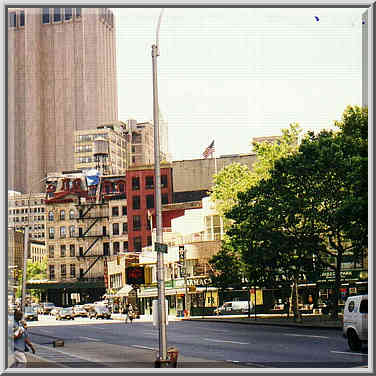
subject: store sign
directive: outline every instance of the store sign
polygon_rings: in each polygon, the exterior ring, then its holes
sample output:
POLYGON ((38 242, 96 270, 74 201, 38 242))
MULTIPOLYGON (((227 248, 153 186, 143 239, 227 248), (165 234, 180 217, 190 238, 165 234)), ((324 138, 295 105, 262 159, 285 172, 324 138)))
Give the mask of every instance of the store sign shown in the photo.
POLYGON ((218 307, 219 303, 218 298, 218 291, 207 291, 205 294, 205 307, 218 307))
POLYGON ((144 273, 144 267, 138 267, 140 266, 136 267, 128 267, 126 270, 126 276, 127 284, 130 285, 136 285, 145 284, 144 273))
MULTIPOLYGON (((368 277, 368 272, 364 270, 342 270, 341 273, 341 280, 366 280, 368 277)), ((322 271, 320 278, 317 282, 323 282, 331 280, 335 280, 335 272, 333 271, 324 271, 323 273, 322 271)))
POLYGON ((188 278, 187 281, 187 286, 206 286, 211 284, 212 282, 211 278, 207 277, 197 277, 195 278, 188 278))

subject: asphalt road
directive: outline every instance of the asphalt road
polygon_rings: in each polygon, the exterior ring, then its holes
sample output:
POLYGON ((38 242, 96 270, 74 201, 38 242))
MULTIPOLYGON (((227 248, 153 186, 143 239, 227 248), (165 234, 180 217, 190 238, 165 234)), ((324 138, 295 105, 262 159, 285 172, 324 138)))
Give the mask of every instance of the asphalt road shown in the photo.
MULTIPOLYGON (((235 364, 240 367, 305 368, 345 368, 366 366, 368 362, 368 350, 366 346, 361 352, 353 352, 348 349, 347 343, 340 330, 330 329, 295 328, 215 322, 172 321, 167 325, 167 340, 168 346, 174 346, 178 348, 181 355, 188 357, 206 359, 208 363, 219 361, 235 364)), ((95 367, 96 362, 118 362, 126 356, 122 350, 125 346, 134 349, 155 350, 159 349, 158 334, 158 329, 150 322, 133 321, 132 325, 109 320, 98 320, 94 323, 87 319, 79 319, 72 322, 60 322, 52 321, 48 323, 42 320, 30 327, 31 340, 49 351, 62 351, 63 355, 58 355, 64 359, 64 355, 69 351, 70 355, 80 357, 89 361, 88 367, 95 367), (64 339, 65 347, 51 350, 51 341, 56 338, 64 339)))

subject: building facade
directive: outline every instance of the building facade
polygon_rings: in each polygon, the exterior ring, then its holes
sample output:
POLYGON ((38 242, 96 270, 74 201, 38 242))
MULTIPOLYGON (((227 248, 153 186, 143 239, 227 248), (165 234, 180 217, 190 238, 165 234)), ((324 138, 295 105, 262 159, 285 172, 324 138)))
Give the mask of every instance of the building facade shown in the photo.
MULTIPOLYGON (((8 193, 8 227, 14 228, 17 231, 24 231, 25 227, 29 226, 29 238, 32 240, 45 241, 45 194, 41 193, 21 194, 21 193, 12 191, 8 193)), ((30 259, 30 254, 28 256, 30 259)))
POLYGON ((42 182, 38 188, 34 183, 43 179, 48 173, 56 171, 72 170, 74 166, 74 131, 82 129, 93 129, 99 124, 117 119, 116 49, 114 16, 111 10, 104 8, 8 8, 8 146, 8 176, 9 188, 25 193, 33 189, 41 192, 42 182))
POLYGON ((125 174, 126 170, 129 165, 129 152, 130 146, 126 137, 127 131, 125 122, 115 121, 103 124, 95 129, 88 129, 75 131, 75 144, 74 148, 75 162, 74 166, 76 170, 87 171, 87 170, 96 169, 105 175, 125 174))

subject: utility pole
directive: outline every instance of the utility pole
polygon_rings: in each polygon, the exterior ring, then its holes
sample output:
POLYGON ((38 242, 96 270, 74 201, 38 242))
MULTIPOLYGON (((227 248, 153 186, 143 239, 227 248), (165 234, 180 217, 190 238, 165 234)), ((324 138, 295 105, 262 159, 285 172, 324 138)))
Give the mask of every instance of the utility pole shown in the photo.
MULTIPOLYGON (((154 156, 155 178, 155 196, 156 218, 156 243, 162 244, 163 240, 161 206, 161 191, 160 168, 160 155, 159 132, 159 112, 158 97, 157 74, 157 58, 159 55, 158 43, 159 39, 159 31, 163 10, 162 8, 158 21, 156 36, 156 44, 152 44, 152 56, 153 78, 153 106, 154 128, 154 156)), ((165 287, 164 255, 161 251, 157 251, 157 272, 158 294, 158 310, 159 332, 159 360, 167 360, 167 348, 166 325, 165 287)))
MULTIPOLYGON (((21 301, 21 311, 23 314, 25 310, 26 296, 26 288, 27 268, 27 261, 29 245, 29 220, 26 227, 25 226, 24 235, 24 252, 23 269, 22 280, 21 301)), ((30 205, 27 206, 29 206, 28 211, 30 210, 30 205)), ((28 216, 29 218, 29 214, 28 212, 28 216)))

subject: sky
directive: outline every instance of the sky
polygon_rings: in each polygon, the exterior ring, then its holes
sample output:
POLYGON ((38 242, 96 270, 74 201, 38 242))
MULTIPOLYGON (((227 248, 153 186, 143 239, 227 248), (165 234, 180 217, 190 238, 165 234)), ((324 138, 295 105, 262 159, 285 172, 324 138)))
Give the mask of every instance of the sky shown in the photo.
MULTIPOLYGON (((335 128, 334 121, 340 119, 346 105, 362 105, 362 14, 365 9, 341 9, 211 8, 165 8, 162 18, 159 37, 158 78, 159 105, 163 116, 168 121, 169 147, 173 160, 181 160, 202 158, 203 151, 214 139, 216 156, 252 152, 251 139, 257 137, 280 135, 283 128, 288 128, 290 123, 298 122, 304 131, 335 128)), ((119 119, 123 121, 132 118, 140 122, 153 120, 153 96, 151 47, 155 40, 160 8, 115 8, 114 13, 116 18, 119 119)))

